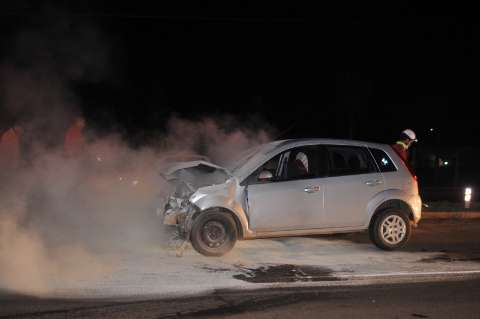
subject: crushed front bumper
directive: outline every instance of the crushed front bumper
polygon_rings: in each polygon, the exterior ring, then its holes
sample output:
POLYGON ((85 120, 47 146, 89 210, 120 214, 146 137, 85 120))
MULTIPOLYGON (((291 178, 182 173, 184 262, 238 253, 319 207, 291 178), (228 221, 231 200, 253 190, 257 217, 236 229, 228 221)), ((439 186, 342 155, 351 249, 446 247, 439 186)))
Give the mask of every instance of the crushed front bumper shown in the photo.
POLYGON ((190 228, 186 226, 188 226, 192 215, 197 211, 197 207, 193 204, 187 199, 170 196, 165 204, 164 208, 157 210, 157 214, 163 216, 163 223, 166 225, 172 225, 177 226, 182 234, 188 233, 190 228))

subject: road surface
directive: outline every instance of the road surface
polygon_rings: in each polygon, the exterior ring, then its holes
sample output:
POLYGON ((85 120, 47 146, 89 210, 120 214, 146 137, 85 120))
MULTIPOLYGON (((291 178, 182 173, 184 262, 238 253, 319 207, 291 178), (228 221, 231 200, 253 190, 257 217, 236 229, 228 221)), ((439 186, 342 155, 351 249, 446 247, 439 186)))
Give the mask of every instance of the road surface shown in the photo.
POLYGON ((216 316, 225 313, 233 317, 246 315, 260 318, 289 317, 294 318, 302 308, 302 317, 314 317, 320 313, 328 314, 327 318, 356 313, 375 318, 427 318, 478 318, 480 299, 480 220, 431 220, 422 222, 406 248, 397 252, 386 252, 378 250, 369 242, 367 234, 357 234, 256 240, 239 242, 232 253, 220 258, 206 258, 189 249, 181 259, 166 248, 151 247, 117 256, 117 268, 99 276, 66 283, 53 280, 49 290, 34 297, 26 291, 0 290, 0 317, 17 315, 53 318, 101 317, 106 318, 122 317, 155 318, 174 316, 178 313, 190 316, 216 316))

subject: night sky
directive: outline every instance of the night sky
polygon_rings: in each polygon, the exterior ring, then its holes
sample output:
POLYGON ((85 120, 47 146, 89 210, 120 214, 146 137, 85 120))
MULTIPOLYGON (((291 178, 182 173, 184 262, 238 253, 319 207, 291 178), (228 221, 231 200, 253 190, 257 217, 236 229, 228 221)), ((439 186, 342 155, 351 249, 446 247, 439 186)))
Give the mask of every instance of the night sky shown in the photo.
POLYGON ((67 15, 69 23, 87 23, 98 31, 108 50, 105 76, 93 81, 76 80, 69 83, 81 101, 82 109, 87 116, 106 126, 114 122, 133 134, 141 130, 155 130, 162 126, 171 114, 192 118, 233 115, 247 124, 250 120, 256 127, 266 124, 276 128, 280 138, 297 137, 331 137, 363 139, 391 143, 403 128, 413 128, 424 145, 477 146, 477 116, 473 115, 480 102, 478 73, 479 69, 480 27, 474 9, 440 5, 420 7, 413 2, 395 6, 338 3, 330 6, 310 6, 285 1, 263 4, 257 1, 232 3, 200 1, 175 5, 159 1, 155 4, 138 1, 121 2, 84 1, 74 4, 38 3, 34 1, 20 1, 1 5, 0 56, 5 59, 18 32, 50 25, 67 15))

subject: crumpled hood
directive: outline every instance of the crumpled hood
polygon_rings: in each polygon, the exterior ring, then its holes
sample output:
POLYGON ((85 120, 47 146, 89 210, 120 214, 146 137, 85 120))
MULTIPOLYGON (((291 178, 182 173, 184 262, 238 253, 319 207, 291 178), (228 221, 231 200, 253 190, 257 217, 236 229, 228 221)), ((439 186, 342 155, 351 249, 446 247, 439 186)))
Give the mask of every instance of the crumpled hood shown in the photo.
POLYGON ((214 187, 223 184, 233 176, 226 169, 205 161, 197 160, 199 161, 181 162, 177 163, 167 169, 161 174, 169 183, 172 187, 172 192, 168 198, 165 198, 165 203, 161 206, 163 207, 164 223, 170 225, 183 224, 188 214, 196 209, 189 202, 189 198, 199 189, 205 187, 205 188, 214 187))
POLYGON ((199 188, 213 185, 222 184, 233 176, 224 168, 209 162, 198 160, 199 161, 181 162, 176 164, 167 169, 162 175, 166 180, 173 183, 180 182, 188 187, 191 193, 199 188))

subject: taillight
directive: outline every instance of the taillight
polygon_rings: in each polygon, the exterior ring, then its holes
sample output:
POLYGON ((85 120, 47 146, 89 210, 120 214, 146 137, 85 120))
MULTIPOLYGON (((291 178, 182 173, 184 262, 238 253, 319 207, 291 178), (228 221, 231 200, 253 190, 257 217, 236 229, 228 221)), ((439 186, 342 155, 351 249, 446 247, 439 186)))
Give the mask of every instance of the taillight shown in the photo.
POLYGON ((405 161, 403 161, 409 171, 412 176, 412 178, 416 181, 418 180, 417 176, 410 164, 405 161))

